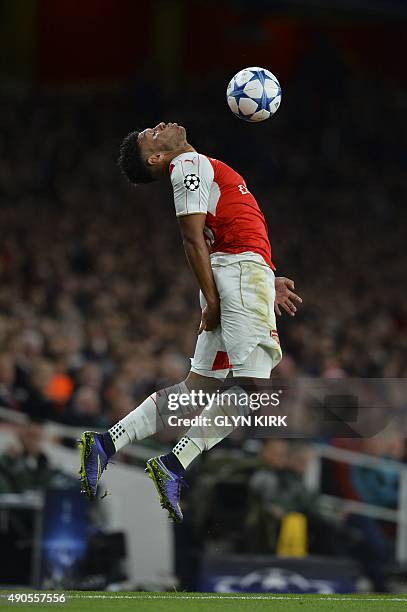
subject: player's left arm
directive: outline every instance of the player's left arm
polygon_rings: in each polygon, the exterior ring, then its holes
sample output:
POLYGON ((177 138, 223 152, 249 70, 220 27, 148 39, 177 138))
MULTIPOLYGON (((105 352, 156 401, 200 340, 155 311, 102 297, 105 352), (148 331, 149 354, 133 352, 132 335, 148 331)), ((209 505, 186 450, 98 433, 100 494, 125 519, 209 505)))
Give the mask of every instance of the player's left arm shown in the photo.
POLYGON ((277 314, 281 316, 281 308, 285 310, 290 316, 295 316, 298 307, 302 302, 302 298, 294 292, 295 286, 294 281, 285 277, 275 277, 275 288, 276 292, 275 301, 275 310, 277 314))

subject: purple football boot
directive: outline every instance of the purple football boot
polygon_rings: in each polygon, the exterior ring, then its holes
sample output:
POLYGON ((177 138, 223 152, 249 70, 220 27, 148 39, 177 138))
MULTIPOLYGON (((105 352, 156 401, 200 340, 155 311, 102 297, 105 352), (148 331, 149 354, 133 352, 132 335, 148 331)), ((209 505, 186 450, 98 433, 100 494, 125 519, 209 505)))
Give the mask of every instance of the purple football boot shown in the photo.
POLYGON ((79 473, 81 481, 81 492, 90 500, 94 499, 96 496, 98 482, 103 472, 106 468, 109 459, 101 441, 102 435, 94 432, 84 432, 81 437, 78 443, 81 459, 81 464, 79 473))
POLYGON ((182 476, 174 472, 165 464, 168 456, 162 455, 148 460, 146 466, 146 471, 153 482, 157 490, 162 508, 167 509, 170 519, 177 523, 182 522, 183 516, 180 504, 181 487, 188 486, 182 476))

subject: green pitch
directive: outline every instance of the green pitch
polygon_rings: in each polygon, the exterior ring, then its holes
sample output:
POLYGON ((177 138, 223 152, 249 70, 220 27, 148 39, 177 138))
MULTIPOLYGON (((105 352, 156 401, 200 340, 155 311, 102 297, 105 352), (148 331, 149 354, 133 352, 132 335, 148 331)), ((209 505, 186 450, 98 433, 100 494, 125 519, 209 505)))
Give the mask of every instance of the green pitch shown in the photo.
POLYGON ((24 610, 31 609, 44 611, 52 609, 69 610, 80 612, 94 611, 125 612, 123 611, 144 612, 254 612, 260 611, 281 612, 328 612, 369 611, 407 610, 407 595, 390 595, 382 596, 374 594, 368 595, 289 595, 243 594, 224 595, 212 593, 154 593, 132 592, 109 593, 105 592, 87 592, 65 591, 66 601, 58 604, 8 603, 6 591, 0 591, 0 606, 9 604, 10 609, 24 610))

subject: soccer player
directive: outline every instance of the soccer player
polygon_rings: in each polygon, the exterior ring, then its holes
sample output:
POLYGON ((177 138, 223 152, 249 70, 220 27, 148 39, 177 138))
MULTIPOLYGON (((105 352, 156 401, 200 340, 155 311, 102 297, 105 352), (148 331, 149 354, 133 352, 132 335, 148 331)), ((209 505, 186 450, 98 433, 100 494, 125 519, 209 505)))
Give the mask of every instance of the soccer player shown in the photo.
POLYGON ((154 393, 105 433, 85 432, 80 439, 82 492, 90 499, 96 496, 97 484, 110 458, 128 444, 152 435, 163 428, 169 413, 169 398, 183 396, 176 415, 181 416, 197 409, 192 400, 192 393, 220 391, 222 400, 212 401, 205 408, 208 426, 192 426, 169 454, 149 459, 146 469, 158 492, 161 503, 173 521, 181 521, 180 494, 186 468, 204 451, 209 450, 233 431, 231 424, 215 425, 217 415, 245 413, 250 402, 240 402, 241 397, 247 396, 254 383, 265 384, 282 355, 276 327, 275 310, 279 315, 284 308, 292 317, 302 300, 294 291, 294 282, 286 278, 275 278, 266 223, 260 208, 242 176, 224 163, 199 153, 187 142, 185 128, 175 123, 160 123, 156 127, 129 134, 122 142, 118 163, 124 175, 135 185, 169 177, 173 187, 175 207, 187 259, 199 285, 202 316, 190 372, 184 381, 154 393))

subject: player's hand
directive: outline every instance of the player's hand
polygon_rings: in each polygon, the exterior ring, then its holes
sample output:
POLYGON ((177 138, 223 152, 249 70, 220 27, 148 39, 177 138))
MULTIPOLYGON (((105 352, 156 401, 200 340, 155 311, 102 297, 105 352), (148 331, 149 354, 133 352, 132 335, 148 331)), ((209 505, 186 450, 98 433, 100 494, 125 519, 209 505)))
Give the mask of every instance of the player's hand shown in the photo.
POLYGON ((206 305, 202 311, 201 321, 199 328, 198 335, 202 333, 202 331, 213 331, 220 323, 220 304, 219 302, 212 305, 206 305))
POLYGON ((277 277, 275 280, 275 288, 276 292, 275 303, 275 311, 280 317, 282 313, 281 309, 283 309, 291 316, 295 316, 298 307, 302 302, 302 298, 293 291, 295 287, 294 281, 285 277, 277 277))

